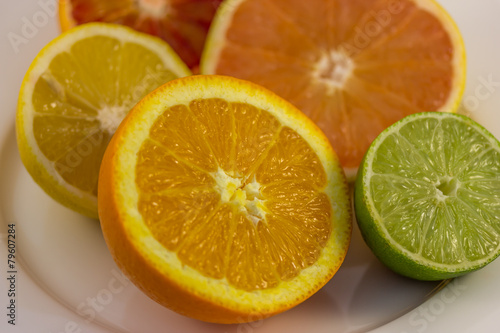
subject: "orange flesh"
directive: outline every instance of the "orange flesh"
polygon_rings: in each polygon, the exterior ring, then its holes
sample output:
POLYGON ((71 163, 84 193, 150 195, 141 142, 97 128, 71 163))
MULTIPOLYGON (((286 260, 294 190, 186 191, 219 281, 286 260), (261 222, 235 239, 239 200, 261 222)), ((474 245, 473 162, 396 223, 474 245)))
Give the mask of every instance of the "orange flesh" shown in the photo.
POLYGON ((305 140, 289 127, 282 126, 270 113, 245 103, 230 103, 216 98, 195 100, 188 105, 178 105, 168 108, 156 121, 138 154, 136 169, 136 182, 139 194, 139 210, 154 236, 165 248, 176 253, 183 264, 193 268, 205 276, 217 279, 225 279, 233 286, 248 291, 273 287, 296 276, 305 268, 315 263, 331 234, 331 204, 324 190, 327 183, 327 177, 320 160, 305 140))
POLYGON ((385 128, 407 115, 422 111, 436 111, 449 100, 454 77, 453 60, 453 43, 438 19, 428 12, 417 7, 413 1, 315 0, 255 0, 242 2, 235 12, 225 36, 226 41, 214 70, 216 74, 229 75, 249 80, 267 87, 291 102, 318 124, 330 140, 344 167, 357 167, 370 143, 385 128))
POLYGON ((141 0, 137 1, 127 0, 66 0, 70 8, 69 14, 76 25, 91 22, 104 22, 121 24, 131 27, 136 30, 154 35, 163 39, 170 45, 189 67, 193 68, 198 65, 208 29, 219 4, 223 0, 176 0, 141 0))

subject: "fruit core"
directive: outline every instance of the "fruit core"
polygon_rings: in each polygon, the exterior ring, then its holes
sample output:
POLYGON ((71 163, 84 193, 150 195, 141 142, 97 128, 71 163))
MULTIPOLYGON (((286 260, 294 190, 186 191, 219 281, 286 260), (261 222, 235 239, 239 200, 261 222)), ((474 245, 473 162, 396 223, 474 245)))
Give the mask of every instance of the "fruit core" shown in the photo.
POLYGON ((328 54, 324 54, 321 59, 317 62, 314 74, 316 79, 329 87, 329 92, 332 93, 336 89, 341 89, 344 87, 345 83, 352 73, 354 68, 354 62, 345 52, 333 50, 328 54))
POLYGON ((458 179, 451 177, 446 177, 442 179, 441 179, 437 185, 436 186, 437 193, 438 199, 443 200, 451 196, 456 196, 457 191, 460 186, 460 182, 458 179))
POLYGON ((230 175, 220 168, 216 171, 212 175, 216 182, 215 188, 220 193, 222 202, 229 202, 237 206, 239 210, 245 214, 249 220, 250 220, 256 225, 262 220, 264 219, 266 213, 265 210, 264 201, 260 193, 260 185, 254 178, 250 180, 246 180, 241 177, 230 175))
POLYGON ((101 124, 101 129, 110 133, 113 134, 129 110, 130 109, 126 107, 121 105, 114 105, 110 106, 106 105, 101 107, 100 111, 98 113, 97 118, 101 124))
POLYGON ((146 16, 156 18, 164 18, 167 13, 169 8, 168 7, 167 1, 163 0, 138 0, 137 3, 141 13, 144 13, 146 16))

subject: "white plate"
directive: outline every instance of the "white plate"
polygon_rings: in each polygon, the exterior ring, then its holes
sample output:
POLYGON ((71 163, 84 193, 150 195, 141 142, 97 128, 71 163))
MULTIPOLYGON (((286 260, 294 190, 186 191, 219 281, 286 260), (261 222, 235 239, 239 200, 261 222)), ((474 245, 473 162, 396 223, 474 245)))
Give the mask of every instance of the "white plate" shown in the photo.
MULTIPOLYGON (((373 330, 377 332, 434 332, 455 331, 486 332, 495 330, 497 318, 500 314, 500 290, 496 283, 500 277, 500 261, 496 261, 482 270, 454 280, 442 289, 444 283, 414 281, 395 275, 380 264, 365 246, 356 228, 346 261, 337 274, 323 289, 298 307, 272 318, 239 325, 222 325, 208 324, 180 316, 154 303, 124 278, 114 264, 105 245, 97 222, 80 216, 62 207, 49 198, 33 182, 20 162, 15 141, 14 118, 18 92, 24 73, 39 50, 59 33, 56 16, 56 0, 1 1, 0 50, 0 100, 3 106, 0 115, 0 224, 1 228, 0 271, 0 332, 159 332, 345 332, 373 330), (7 256, 7 224, 15 224, 16 244, 15 273, 8 273, 7 256), (11 299, 15 300, 15 326, 8 323, 9 306, 11 299), (15 298, 8 295, 10 287, 15 289, 15 298), (14 286, 6 278, 15 274, 14 286)), ((500 0, 483 0, 475 2, 464 0, 440 0, 458 24, 464 36, 468 55, 468 81, 464 99, 469 107, 469 114, 500 138, 500 45, 497 40, 500 35, 500 0)))

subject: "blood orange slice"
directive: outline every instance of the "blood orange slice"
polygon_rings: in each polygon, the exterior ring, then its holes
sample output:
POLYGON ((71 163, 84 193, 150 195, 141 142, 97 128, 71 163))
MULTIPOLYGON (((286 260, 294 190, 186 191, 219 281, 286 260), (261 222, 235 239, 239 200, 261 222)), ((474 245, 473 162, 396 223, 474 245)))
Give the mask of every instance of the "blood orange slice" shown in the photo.
POLYGON ((213 17, 222 0, 101 0, 59 0, 59 14, 60 24, 63 31, 67 30, 76 25, 95 21, 122 24, 143 32, 157 36, 165 40, 177 53, 186 64, 192 69, 197 67, 204 44, 206 35, 213 17))

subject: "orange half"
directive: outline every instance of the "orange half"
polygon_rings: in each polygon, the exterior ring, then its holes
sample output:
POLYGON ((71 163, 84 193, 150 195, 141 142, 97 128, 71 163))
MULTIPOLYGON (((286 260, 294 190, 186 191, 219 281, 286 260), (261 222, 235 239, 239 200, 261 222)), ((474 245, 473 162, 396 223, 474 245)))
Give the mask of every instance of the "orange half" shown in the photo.
POLYGON ((147 96, 132 110, 119 127, 105 153, 99 178, 98 207, 104 237, 116 262, 135 284, 154 300, 179 313, 205 321, 224 323, 234 323, 268 317, 286 310, 305 300, 330 280, 343 261, 350 241, 351 216, 347 184, 340 164, 327 139, 315 125, 293 106, 269 91, 249 82, 221 76, 193 76, 169 82, 147 96))
POLYGON ((461 35, 448 13, 433 0, 380 0, 376 1, 346 0, 229 0, 220 7, 209 34, 201 65, 201 73, 228 75, 255 82, 270 89, 294 104, 322 129, 331 142, 349 176, 353 175, 369 145, 383 129, 407 115, 422 111, 454 111, 459 103, 465 85, 465 52, 461 35))

